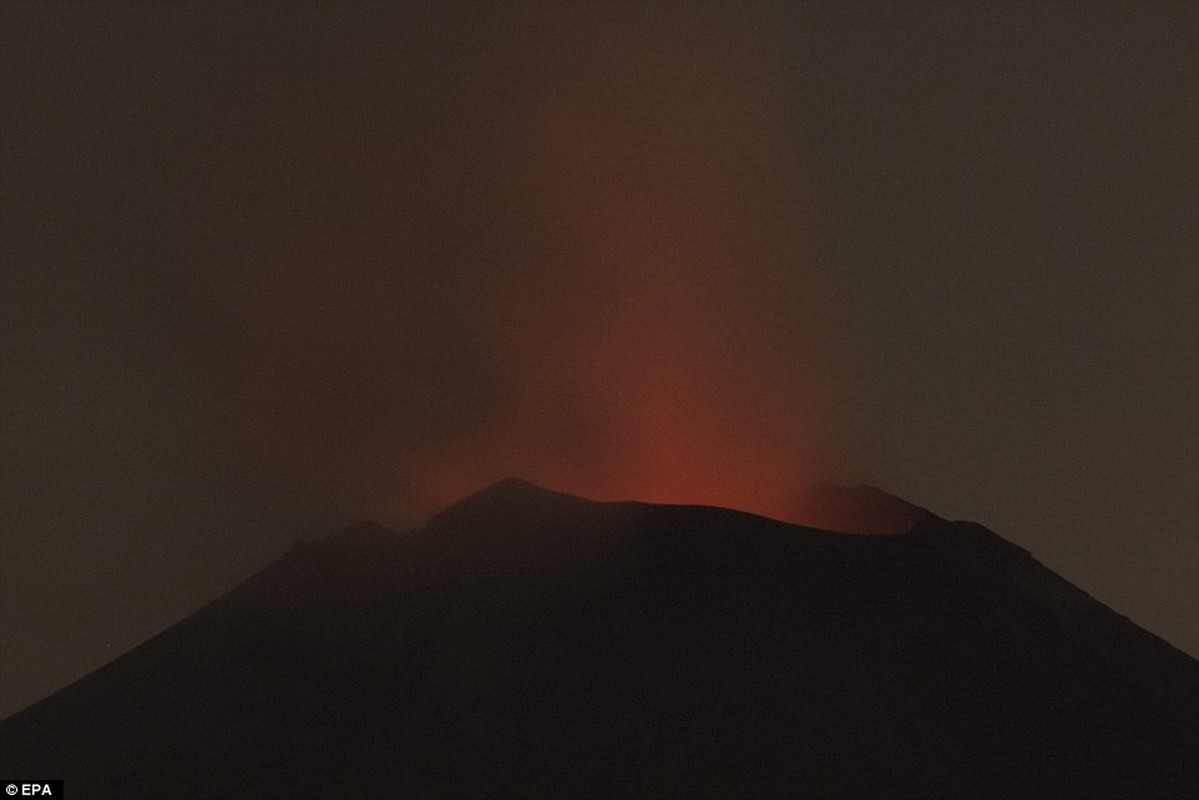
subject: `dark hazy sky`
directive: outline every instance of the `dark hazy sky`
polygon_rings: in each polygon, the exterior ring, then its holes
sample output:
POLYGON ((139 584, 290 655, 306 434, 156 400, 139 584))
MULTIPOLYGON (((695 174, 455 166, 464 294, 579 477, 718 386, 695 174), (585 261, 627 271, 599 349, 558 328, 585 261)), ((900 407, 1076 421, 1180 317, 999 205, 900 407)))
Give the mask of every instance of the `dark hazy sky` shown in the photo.
POLYGON ((713 502, 799 519, 802 481, 823 477, 875 484, 946 516, 981 521, 1114 608, 1191 653, 1199 655, 1199 158, 1199 12, 1194 4, 565 4, 6 4, 0 5, 0 353, 0 716, 99 666, 264 566, 292 542, 357 517, 403 527, 507 473, 596 497, 713 502))

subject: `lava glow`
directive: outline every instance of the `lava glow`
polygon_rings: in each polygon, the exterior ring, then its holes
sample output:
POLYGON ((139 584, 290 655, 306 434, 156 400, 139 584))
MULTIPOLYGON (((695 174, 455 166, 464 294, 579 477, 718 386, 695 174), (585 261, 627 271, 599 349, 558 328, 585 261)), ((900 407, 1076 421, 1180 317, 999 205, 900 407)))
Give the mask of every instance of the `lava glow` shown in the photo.
POLYGON ((772 123, 762 93, 711 56, 702 58, 679 42, 641 28, 633 39, 626 31, 606 29, 609 43, 594 29, 566 42, 585 54, 573 71, 531 81, 527 103, 524 199, 529 242, 523 263, 495 298, 487 319, 504 399, 488 423, 413 473, 431 507, 440 507, 508 474, 592 498, 723 505, 791 520, 803 516, 799 488, 832 461, 832 419, 828 412, 828 351, 815 318, 829 306, 804 263, 810 250, 811 214, 789 144, 772 123))
POLYGON ((244 219, 230 237, 237 243, 212 311, 225 342, 209 353, 223 380, 217 400, 251 466, 336 503, 353 515, 399 526, 414 524, 491 482, 511 475, 591 498, 725 505, 792 520, 804 518, 800 487, 837 463, 836 385, 832 298, 818 286, 818 206, 780 99, 787 82, 769 22, 741 9, 691 6, 553 4, 502 11, 486 47, 452 43, 457 27, 380 57, 391 72, 330 76, 319 94, 268 93, 247 132, 244 219))

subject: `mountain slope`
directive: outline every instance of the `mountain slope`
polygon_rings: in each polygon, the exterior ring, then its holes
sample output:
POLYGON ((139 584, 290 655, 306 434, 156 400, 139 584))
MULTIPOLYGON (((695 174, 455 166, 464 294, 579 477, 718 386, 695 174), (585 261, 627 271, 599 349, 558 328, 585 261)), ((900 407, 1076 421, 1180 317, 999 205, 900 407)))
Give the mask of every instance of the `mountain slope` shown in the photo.
POLYGON ((924 517, 906 535, 862 537, 817 531, 720 508, 596 503, 506 480, 444 511, 422 529, 402 535, 365 523, 317 542, 303 543, 245 584, 91 676, 0 723, 0 775, 64 777, 72 797, 721 796, 860 796, 1117 797, 1192 796, 1199 788, 1199 664, 1076 589, 1017 548, 979 526, 924 517))

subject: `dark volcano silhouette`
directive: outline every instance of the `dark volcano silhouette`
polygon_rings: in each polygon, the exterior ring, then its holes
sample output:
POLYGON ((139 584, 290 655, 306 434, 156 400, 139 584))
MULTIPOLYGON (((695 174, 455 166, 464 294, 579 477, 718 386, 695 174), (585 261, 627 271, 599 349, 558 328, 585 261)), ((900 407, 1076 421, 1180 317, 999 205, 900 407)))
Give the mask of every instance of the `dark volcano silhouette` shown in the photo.
MULTIPOLYGON (((363 523, 293 550, 235 590, 90 676, 0 723, 0 776, 64 777, 70 797, 575 797, 579 796, 996 797, 1199 797, 1199 663, 1100 604, 985 528, 919 512, 909 533, 891 536, 856 536, 817 531, 721 508, 592 502, 507 480, 458 503, 410 534, 363 523)), ((848 490, 844 502, 871 495, 868 490, 848 490)))

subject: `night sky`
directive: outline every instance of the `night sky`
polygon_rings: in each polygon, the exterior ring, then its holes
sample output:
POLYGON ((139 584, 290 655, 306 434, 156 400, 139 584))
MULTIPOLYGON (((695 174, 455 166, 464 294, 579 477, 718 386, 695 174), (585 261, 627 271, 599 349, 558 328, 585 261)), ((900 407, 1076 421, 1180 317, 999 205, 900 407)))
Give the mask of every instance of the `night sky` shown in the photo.
POLYGON ((980 521, 1115 609, 1195 656, 1199 648, 1199 180, 1199 6, 1184 3, 699 5, 591 4, 0 4, 0 717, 103 665, 268 564, 293 542, 366 517, 402 529, 506 474, 596 498, 711 503, 802 521, 806 481, 872 483, 947 517, 980 521))

